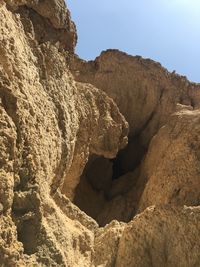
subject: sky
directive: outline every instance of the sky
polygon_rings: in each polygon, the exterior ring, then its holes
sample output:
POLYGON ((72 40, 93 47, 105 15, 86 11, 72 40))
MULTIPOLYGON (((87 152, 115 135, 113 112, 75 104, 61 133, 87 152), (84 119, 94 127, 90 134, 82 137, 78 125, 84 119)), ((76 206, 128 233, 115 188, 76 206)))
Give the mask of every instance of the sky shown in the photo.
POLYGON ((170 71, 175 71, 180 74, 187 76, 189 80, 200 83, 200 0, 67 0, 67 5, 71 12, 71 15, 77 27, 78 37, 78 43, 76 48, 76 52, 82 59, 90 60, 95 59, 102 51, 110 48, 114 49, 118 49, 132 55, 140 55, 145 58, 150 58, 159 62, 170 71))

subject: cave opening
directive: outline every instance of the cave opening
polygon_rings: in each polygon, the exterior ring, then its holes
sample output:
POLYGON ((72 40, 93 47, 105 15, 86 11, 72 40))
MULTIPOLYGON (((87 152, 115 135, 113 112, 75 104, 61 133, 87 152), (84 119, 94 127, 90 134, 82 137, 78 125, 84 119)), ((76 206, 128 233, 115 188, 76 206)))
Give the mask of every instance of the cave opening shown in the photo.
POLYGON ((94 155, 91 156, 85 168, 75 192, 74 203, 87 214, 98 222, 100 226, 103 226, 114 219, 127 222, 134 216, 135 210, 138 181, 140 174, 140 164, 147 150, 142 144, 139 134, 129 138, 129 141, 127 146, 117 154, 116 158, 110 159, 94 155))
POLYGON ((146 152, 146 149, 142 143, 140 139, 140 135, 138 134, 131 137, 129 137, 129 141, 127 146, 122 150, 120 150, 115 158, 111 160, 113 163, 113 169, 112 180, 118 179, 119 178, 129 172, 132 172, 137 168, 146 152))

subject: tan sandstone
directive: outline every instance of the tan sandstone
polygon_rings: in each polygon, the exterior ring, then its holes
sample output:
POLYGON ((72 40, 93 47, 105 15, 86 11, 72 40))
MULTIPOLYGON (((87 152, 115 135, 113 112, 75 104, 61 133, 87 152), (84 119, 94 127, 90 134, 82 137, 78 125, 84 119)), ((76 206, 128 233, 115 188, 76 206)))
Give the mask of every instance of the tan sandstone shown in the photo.
POLYGON ((116 50, 105 51, 94 61, 88 62, 81 60, 73 53, 77 40, 76 28, 70 17, 70 13, 63 0, 0 0, 0 266, 5 267, 61 266, 66 267, 132 267, 161 266, 196 267, 200 266, 200 224, 199 125, 200 85, 189 82, 186 78, 167 71, 158 63, 137 56, 133 57, 116 50))

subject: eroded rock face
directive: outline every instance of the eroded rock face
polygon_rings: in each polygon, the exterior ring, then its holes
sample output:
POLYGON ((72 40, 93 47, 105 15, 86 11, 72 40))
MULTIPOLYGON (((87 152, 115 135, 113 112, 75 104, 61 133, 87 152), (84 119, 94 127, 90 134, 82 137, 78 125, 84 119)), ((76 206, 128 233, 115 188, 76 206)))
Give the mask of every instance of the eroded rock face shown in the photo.
POLYGON ((144 59, 138 56, 133 57, 117 50, 108 50, 103 52, 93 61, 86 62, 75 56, 71 58, 70 67, 75 79, 80 82, 88 82, 96 86, 108 94, 117 104, 119 109, 128 121, 130 128, 128 146, 122 151, 120 151, 117 157, 113 162, 113 177, 118 181, 113 181, 109 189, 103 193, 108 198, 96 220, 102 225, 104 225, 113 219, 117 219, 127 222, 136 214, 151 205, 158 204, 199 205, 200 201, 200 184, 198 166, 198 125, 200 97, 200 85, 188 81, 186 77, 180 76, 174 72, 170 73, 159 64, 149 59, 144 59), (118 193, 114 193, 118 186, 118 193))
POLYGON ((143 209, 153 204, 159 205, 160 204, 169 204, 195 206, 199 205, 200 201, 200 192, 199 187, 200 183, 199 168, 199 157, 200 149, 199 130, 200 114, 199 110, 189 110, 186 108, 183 109, 172 115, 168 123, 162 127, 152 141, 145 161, 144 170, 146 168, 148 180, 141 198, 139 208, 143 209))
POLYGON ((198 266, 199 262, 199 241, 194 241, 194 236, 198 236, 200 232, 199 217, 199 208, 175 208, 166 206, 164 207, 151 207, 147 209, 142 213, 134 218, 135 219, 127 225, 123 232, 119 242, 118 252, 115 266, 128 266, 126 267, 139 266, 143 267, 154 266, 158 267, 163 265, 166 266, 198 266))
POLYGON ((176 111, 176 104, 179 103, 183 105, 191 106, 195 109, 199 108, 200 100, 199 85, 188 81, 186 77, 180 76, 174 73, 170 73, 158 63, 148 59, 144 59, 138 56, 133 57, 117 50, 108 50, 103 52, 93 61, 86 62, 76 57, 72 57, 70 67, 76 80, 83 82, 88 82, 96 86, 107 93, 117 104, 120 110, 127 120, 130 126, 130 137, 139 135, 141 144, 148 145, 151 139, 161 126, 167 122, 170 114, 176 111))
POLYGON ((155 62, 131 57, 118 51, 107 51, 93 62, 84 62, 74 56, 74 49, 77 39, 76 30, 63 0, 21 0, 17 1, 4 0, 0 2, 0 241, 0 263, 1 267, 26 266, 66 266, 70 267, 99 266, 198 266, 200 257, 199 250, 199 239, 193 238, 199 236, 199 137, 199 86, 166 71, 155 62), (82 212, 75 204, 82 208, 82 212))
POLYGON ((152 205, 143 212, 135 217, 132 221, 127 224, 124 224, 114 221, 101 230, 101 228, 96 231, 95 246, 95 262, 94 266, 118 266, 116 267, 126 266, 130 267, 137 266, 141 267, 156 266, 198 266, 199 262, 199 242, 194 236, 199 235, 200 231, 199 219, 200 213, 199 207, 189 207, 181 208, 165 206, 156 207, 152 205))
MULTIPOLYGON (((91 260, 91 250, 93 239, 93 234, 88 228, 88 223, 80 223, 78 218, 79 210, 72 220, 65 214, 66 207, 60 210, 59 206, 71 205, 62 198, 55 197, 59 190, 63 190, 66 196, 73 198, 73 194, 90 153, 111 158, 116 156, 119 149, 124 147, 127 143, 128 125, 115 104, 107 95, 90 85, 84 85, 76 83, 68 69, 68 57, 73 50, 76 39, 76 35, 63 1, 36 2, 30 1, 6 1, 1 4, 0 11, 0 29, 1 33, 0 52, 0 59, 1 63, 0 76, 1 118, 0 122, 1 132, 1 163, 0 196, 2 219, 9 222, 12 241, 16 243, 16 251, 12 249, 2 233, 2 245, 6 252, 2 254, 1 262, 5 262, 5 267, 9 259, 17 265, 21 259, 25 265, 43 264, 47 266, 57 265, 74 266, 88 266, 91 260), (68 233, 62 236, 66 228, 68 233), (66 45, 62 42, 65 38, 66 45)), ((93 220, 87 217, 82 221, 93 220)))

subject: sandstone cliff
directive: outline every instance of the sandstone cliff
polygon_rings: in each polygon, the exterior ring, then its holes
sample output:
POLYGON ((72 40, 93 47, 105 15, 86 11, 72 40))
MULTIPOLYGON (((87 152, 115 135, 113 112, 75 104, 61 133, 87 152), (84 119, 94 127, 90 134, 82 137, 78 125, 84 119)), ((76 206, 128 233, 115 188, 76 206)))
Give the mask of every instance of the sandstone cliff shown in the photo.
POLYGON ((1 0, 0 5, 0 245, 0 267, 20 266, 95 266, 119 267, 132 266, 177 266, 184 267, 200 265, 200 174, 199 164, 200 158, 199 122, 200 118, 200 85, 189 82, 186 78, 167 71, 157 63, 137 57, 132 57, 115 50, 104 51, 95 61, 87 62, 80 59, 73 53, 77 40, 76 29, 63 0, 1 0))

